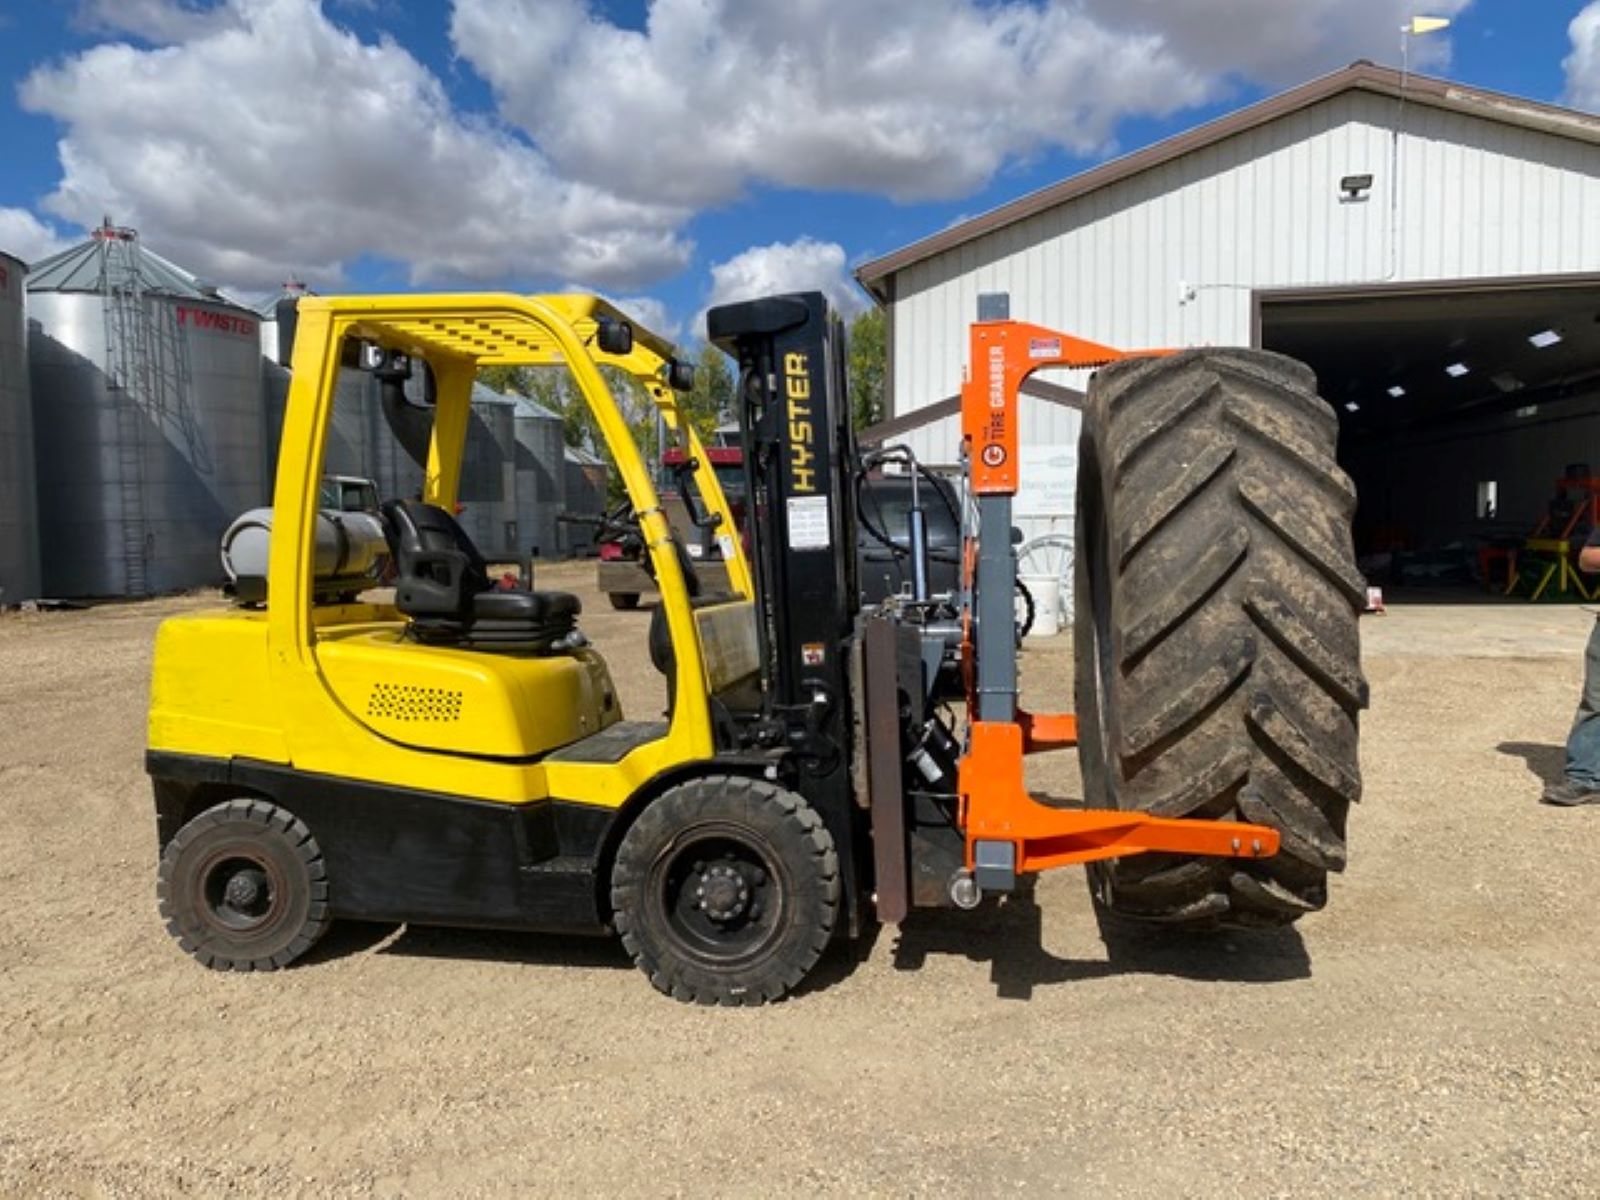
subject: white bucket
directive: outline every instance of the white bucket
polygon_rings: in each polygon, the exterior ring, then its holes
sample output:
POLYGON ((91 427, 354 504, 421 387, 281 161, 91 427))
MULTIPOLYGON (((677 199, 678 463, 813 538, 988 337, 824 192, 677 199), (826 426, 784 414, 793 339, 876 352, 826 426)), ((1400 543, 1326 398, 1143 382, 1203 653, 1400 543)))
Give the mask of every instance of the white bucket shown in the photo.
POLYGON ((1054 636, 1059 632, 1060 598, 1059 578, 1053 575, 1023 575, 1018 578, 1032 596, 1034 604, 1034 622, 1027 636, 1029 640, 1054 636))

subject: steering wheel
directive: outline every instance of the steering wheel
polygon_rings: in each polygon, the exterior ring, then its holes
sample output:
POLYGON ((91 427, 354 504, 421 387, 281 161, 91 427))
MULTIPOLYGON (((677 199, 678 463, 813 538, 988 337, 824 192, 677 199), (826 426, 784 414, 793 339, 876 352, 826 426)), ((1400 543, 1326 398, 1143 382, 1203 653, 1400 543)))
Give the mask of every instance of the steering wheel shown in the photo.
POLYGON ((624 499, 601 515, 596 524, 594 539, 596 543, 611 541, 618 542, 628 551, 642 550, 642 533, 640 523, 629 500, 624 499))

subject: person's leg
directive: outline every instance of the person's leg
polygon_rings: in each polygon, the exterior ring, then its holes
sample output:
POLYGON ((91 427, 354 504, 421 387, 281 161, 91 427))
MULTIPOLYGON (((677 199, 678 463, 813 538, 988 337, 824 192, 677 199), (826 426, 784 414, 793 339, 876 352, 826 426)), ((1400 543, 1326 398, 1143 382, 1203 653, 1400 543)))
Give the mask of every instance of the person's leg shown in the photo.
POLYGON ((1600 801, 1600 619, 1596 620, 1586 648, 1583 690, 1567 744, 1566 783, 1546 789, 1545 798, 1554 803, 1568 804, 1600 801))

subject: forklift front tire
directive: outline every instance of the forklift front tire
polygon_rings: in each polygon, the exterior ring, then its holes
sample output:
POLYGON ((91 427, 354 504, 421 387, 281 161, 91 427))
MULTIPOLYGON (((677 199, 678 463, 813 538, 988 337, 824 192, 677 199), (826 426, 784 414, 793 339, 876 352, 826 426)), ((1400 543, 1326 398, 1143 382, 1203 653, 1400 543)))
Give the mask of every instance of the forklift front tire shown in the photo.
POLYGON ((638 608, 642 594, 634 592, 611 592, 607 594, 610 605, 617 611, 631 611, 638 608))
POLYGON ((163 851, 158 874, 158 903, 168 930, 183 950, 205 966, 216 970, 267 971, 284 967, 310 949, 329 926, 328 881, 321 850, 306 825, 289 812, 263 799, 238 799, 219 804, 199 814, 182 827, 163 851))
POLYGON ((769 782, 717 775, 678 785, 651 802, 624 837, 613 870, 611 896, 616 928, 629 953, 658 989, 680 1000, 704 1004, 757 1005, 778 999, 795 987, 813 967, 831 939, 839 911, 841 889, 838 859, 833 841, 817 813, 800 797, 769 782))

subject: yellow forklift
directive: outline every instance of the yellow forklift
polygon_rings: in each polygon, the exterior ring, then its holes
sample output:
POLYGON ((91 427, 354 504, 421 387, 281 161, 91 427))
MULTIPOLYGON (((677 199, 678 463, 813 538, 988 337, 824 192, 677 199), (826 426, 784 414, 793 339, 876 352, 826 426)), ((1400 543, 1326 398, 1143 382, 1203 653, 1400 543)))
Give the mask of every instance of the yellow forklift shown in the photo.
MULTIPOLYGON (((1031 327, 998 318, 973 327, 1005 344, 973 350, 1007 369, 969 382, 967 412, 977 508, 959 594, 928 596, 915 501, 911 515, 914 587, 859 612, 853 482, 865 468, 848 425, 842 327, 817 293, 760 299, 711 310, 710 337, 737 360, 750 535, 748 558, 709 458, 675 404, 693 372, 670 346, 595 296, 454 295, 300 299, 265 579, 240 591, 248 602, 164 622, 156 642, 147 757, 159 827, 159 908, 182 949, 215 970, 275 970, 307 952, 334 918, 539 930, 615 932, 658 989, 698 1003, 756 1004, 791 991, 832 941, 924 906, 970 907, 1046 867, 1144 856, 1191 885, 1198 864, 1227 861, 1222 891, 1243 900, 1293 892, 1293 905, 1242 907, 1243 924, 1287 920, 1322 902, 1302 842, 1298 810, 1213 799, 1190 819, 1143 808, 1118 753, 1116 716, 1084 735, 1101 808, 1044 806, 1024 792, 1022 756, 1078 742, 1075 718, 1030 714, 1018 707, 1009 501, 1016 484, 1016 389, 1032 368, 1115 359, 1116 352, 1069 340, 1029 344, 1031 327), (499 584, 452 516, 475 373, 487 365, 564 365, 619 470, 662 596, 648 635, 652 662, 667 678, 668 708, 661 719, 625 718, 606 662, 582 633, 576 596, 499 584), (422 497, 382 503, 383 532, 396 577, 392 601, 350 600, 351 583, 319 545, 318 492, 339 371, 352 365, 377 376, 401 438, 427 460, 422 497), (684 455, 727 571, 727 590, 709 593, 670 523, 610 388, 618 373, 648 392, 684 455), (400 400, 424 377, 421 431, 400 400), (967 703, 964 721, 943 708, 952 678, 967 703)), ((1177 745, 1194 721, 1223 721, 1233 700, 1190 691, 1144 719, 1136 756, 1177 745)), ((1090 704, 1101 714, 1149 702, 1100 677, 1090 704)), ((1354 755, 1354 706, 1335 734, 1338 766, 1354 755)), ((1253 782, 1247 762, 1222 790, 1234 797, 1253 782)), ((1249 757, 1230 717, 1232 767, 1249 757)), ((1101 874, 1102 897, 1116 903, 1118 877, 1101 874)), ((1120 633, 1087 637, 1111 656, 1120 633)))

